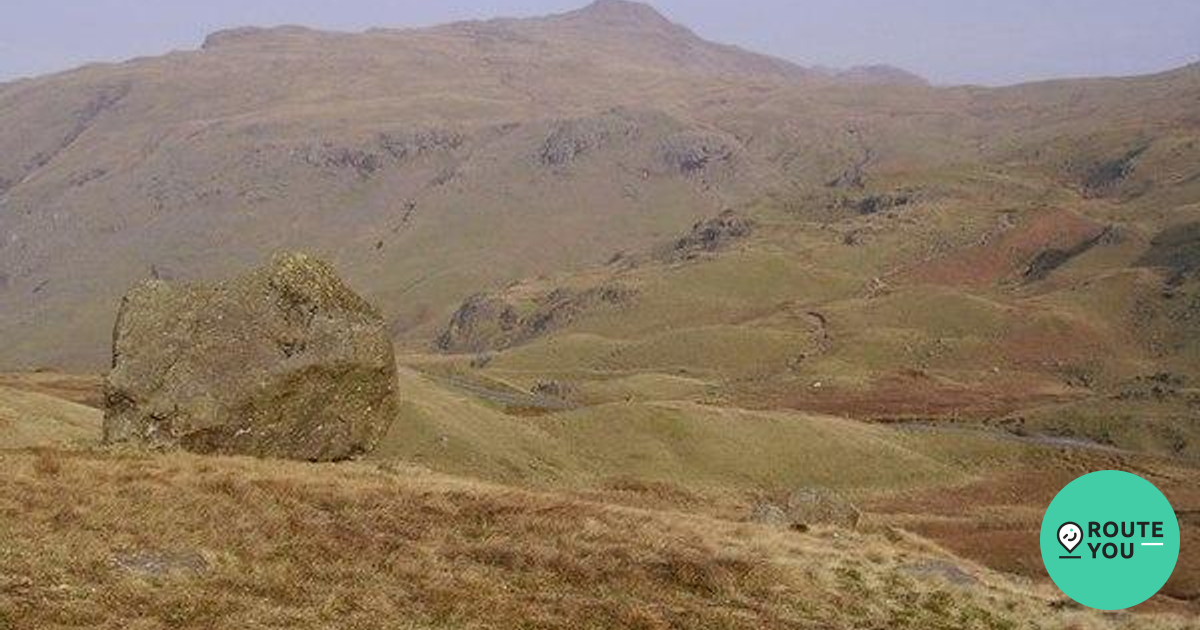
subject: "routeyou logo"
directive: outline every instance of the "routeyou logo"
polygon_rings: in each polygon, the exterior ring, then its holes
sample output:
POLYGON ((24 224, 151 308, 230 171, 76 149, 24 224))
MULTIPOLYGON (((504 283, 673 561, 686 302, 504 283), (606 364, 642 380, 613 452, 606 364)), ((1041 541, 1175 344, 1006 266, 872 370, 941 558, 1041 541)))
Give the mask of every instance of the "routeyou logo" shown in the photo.
POLYGON ((1171 576, 1178 558, 1181 539, 1177 517, 1168 500, 1153 484, 1139 476, 1124 471, 1101 471, 1082 476, 1069 484, 1051 502, 1042 521, 1040 543, 1043 560, 1052 580, 1066 595, 1083 605, 1102 610, 1120 610, 1140 604, 1158 592, 1171 576))

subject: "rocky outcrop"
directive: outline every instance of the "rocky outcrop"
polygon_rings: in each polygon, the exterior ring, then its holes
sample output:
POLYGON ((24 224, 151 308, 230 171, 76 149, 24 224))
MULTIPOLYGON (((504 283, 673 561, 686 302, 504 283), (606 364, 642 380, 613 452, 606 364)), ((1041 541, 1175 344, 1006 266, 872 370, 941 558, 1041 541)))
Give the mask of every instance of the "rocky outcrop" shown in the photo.
POLYGON ((530 388, 530 392, 537 396, 565 401, 575 401, 580 395, 579 387, 575 384, 570 382, 557 380, 548 380, 546 381, 539 381, 530 388))
POLYGON ((863 216, 868 216, 907 206, 915 200, 913 194, 908 192, 896 192, 868 195, 858 199, 849 199, 843 198, 842 205, 863 216))
POLYGON ((508 346, 521 326, 521 318, 511 304, 496 296, 484 293, 469 296, 453 314, 446 328, 436 340, 437 349, 448 352, 481 352, 508 346))
POLYGON ((1115 242, 1118 237, 1115 230, 1112 226, 1108 226, 1092 237, 1086 238, 1067 248, 1049 248, 1038 253, 1027 266, 1022 275, 1024 282, 1034 282, 1046 279, 1053 272, 1075 258, 1087 252, 1097 245, 1108 242, 1115 242))
POLYGON ((312 148, 304 155, 305 161, 311 166, 334 171, 353 171, 362 181, 370 178, 385 165, 383 159, 378 153, 353 147, 341 146, 326 143, 318 147, 312 148))
POLYGON ((675 134, 663 139, 659 147, 660 159, 668 171, 684 175, 694 175, 703 173, 718 165, 728 164, 733 158, 735 153, 733 140, 719 134, 690 131, 675 134))
POLYGON ((381 314, 342 283, 329 265, 301 253, 276 256, 269 265, 237 279, 213 285, 182 285, 153 280, 136 287, 123 299, 114 332, 113 366, 105 385, 104 442, 179 447, 198 452, 237 454, 319 461, 341 460, 370 450, 394 418, 396 373, 392 347, 381 314))
POLYGON ((614 283, 582 290, 561 288, 533 298, 529 306, 522 308, 500 296, 488 294, 479 294, 469 297, 454 314, 435 344, 443 352, 476 353, 507 348, 524 343, 567 325, 586 313, 604 308, 620 307, 632 301, 635 295, 633 289, 614 283))
MULTIPOLYGON (((826 187, 840 189, 861 189, 865 187, 866 181, 866 167, 875 159, 874 150, 869 147, 862 147, 861 156, 852 162, 835 177, 826 183, 826 187)), ((858 139, 858 132, 854 130, 853 135, 858 139)))
POLYGON ((404 161, 434 154, 450 154, 462 148, 468 138, 461 133, 445 129, 423 129, 380 133, 371 141, 345 145, 328 141, 300 148, 295 151, 308 165, 331 173, 344 172, 354 173, 361 181, 369 180, 381 171, 404 161))
POLYGON ((627 140, 637 135, 639 129, 632 121, 613 111, 601 116, 560 121, 555 124, 539 149, 538 160, 544 166, 562 166, 594 150, 602 148, 618 140, 627 140))
POLYGON ((674 242, 664 250, 660 252, 659 259, 665 262, 674 262, 694 259, 703 254, 717 251, 752 234, 754 226, 752 221, 731 210, 726 210, 718 216, 696 223, 688 233, 674 242))
POLYGON ((1138 158, 1149 148, 1144 146, 1133 149, 1114 159, 1096 164, 1089 169, 1083 177, 1082 186, 1083 193, 1086 197, 1093 198, 1107 197, 1119 195, 1123 184, 1133 174, 1138 158))
POLYGON ((1178 224, 1168 228, 1153 236, 1148 249, 1138 261, 1141 266, 1161 268, 1166 272, 1169 284, 1180 284, 1190 277, 1200 276, 1200 222, 1178 224))
POLYGON ((418 157, 431 153, 453 151, 462 147, 466 141, 466 137, 462 133, 450 130, 433 128, 399 133, 380 133, 378 140, 380 147, 395 159, 400 160, 418 157))

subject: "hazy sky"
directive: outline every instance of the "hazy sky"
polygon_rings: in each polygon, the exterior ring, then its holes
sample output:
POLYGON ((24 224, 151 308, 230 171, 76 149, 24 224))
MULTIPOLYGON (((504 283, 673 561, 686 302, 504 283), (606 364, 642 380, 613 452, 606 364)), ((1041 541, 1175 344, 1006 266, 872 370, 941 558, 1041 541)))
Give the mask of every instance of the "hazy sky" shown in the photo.
MULTIPOLYGON (((652 3, 665 14, 708 38, 784 57, 806 65, 846 66, 867 63, 891 63, 917 72, 937 82, 1002 84, 1060 76, 1140 74, 1169 68, 1200 60, 1200 0, 776 0, 704 1, 658 0, 652 3)), ((291 23, 340 30, 427 25, 464 18, 534 15, 567 10, 586 4, 586 0, 337 0, 0 0, 0 80, 66 69, 90 61, 112 61, 196 47, 207 32, 231 26, 291 23)))

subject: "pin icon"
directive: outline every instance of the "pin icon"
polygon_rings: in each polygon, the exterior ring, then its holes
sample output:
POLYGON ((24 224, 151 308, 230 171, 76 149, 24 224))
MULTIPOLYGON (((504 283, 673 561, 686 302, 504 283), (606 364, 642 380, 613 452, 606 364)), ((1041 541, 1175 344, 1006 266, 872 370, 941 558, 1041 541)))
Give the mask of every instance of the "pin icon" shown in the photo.
POLYGON ((1082 540, 1082 530, 1078 524, 1071 522, 1066 522, 1059 527, 1057 534, 1058 541, 1066 550, 1068 554, 1072 553, 1074 549, 1078 547, 1082 540))

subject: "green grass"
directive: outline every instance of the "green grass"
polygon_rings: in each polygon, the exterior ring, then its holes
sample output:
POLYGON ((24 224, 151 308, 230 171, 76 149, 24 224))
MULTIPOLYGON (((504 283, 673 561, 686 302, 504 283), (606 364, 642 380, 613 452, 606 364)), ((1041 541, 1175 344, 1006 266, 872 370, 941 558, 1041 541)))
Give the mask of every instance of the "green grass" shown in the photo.
POLYGON ((897 444, 890 430, 841 419, 800 414, 750 412, 684 403, 656 403, 652 404, 610 404, 536 418, 535 423, 560 441, 563 451, 585 471, 602 476, 628 475, 637 478, 670 482, 683 487, 785 490, 807 485, 820 485, 846 490, 902 487, 951 481, 958 473, 934 460, 897 444))
POLYGON ((0 386, 0 443, 6 448, 22 448, 38 446, 52 446, 94 444, 99 441, 102 413, 96 409, 45 394, 0 386))
POLYGON ((399 419, 370 458, 378 460, 405 459, 446 472, 533 483, 589 487, 615 477, 660 481, 699 491, 775 491, 807 485, 820 485, 849 490, 875 490, 950 482, 960 477, 957 470, 913 449, 894 430, 843 419, 796 413, 753 412, 681 402, 611 403, 540 415, 513 415, 466 394, 451 391, 413 372, 405 371, 401 377, 405 400, 399 419))

